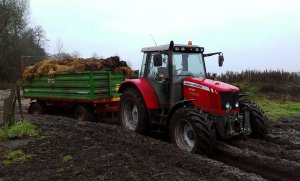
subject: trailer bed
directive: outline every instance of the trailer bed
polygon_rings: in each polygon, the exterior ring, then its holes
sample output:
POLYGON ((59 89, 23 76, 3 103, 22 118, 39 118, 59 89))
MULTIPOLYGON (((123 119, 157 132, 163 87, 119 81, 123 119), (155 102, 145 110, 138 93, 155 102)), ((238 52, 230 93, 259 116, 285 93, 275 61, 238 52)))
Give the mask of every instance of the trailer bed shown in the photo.
POLYGON ((90 102, 106 102, 119 101, 120 95, 118 91, 120 85, 125 79, 125 74, 118 74, 111 71, 86 71, 88 72, 72 73, 58 73, 50 77, 48 76, 42 76, 34 79, 30 81, 23 81, 23 89, 24 97, 26 98, 46 100, 62 100, 67 101, 90 102))

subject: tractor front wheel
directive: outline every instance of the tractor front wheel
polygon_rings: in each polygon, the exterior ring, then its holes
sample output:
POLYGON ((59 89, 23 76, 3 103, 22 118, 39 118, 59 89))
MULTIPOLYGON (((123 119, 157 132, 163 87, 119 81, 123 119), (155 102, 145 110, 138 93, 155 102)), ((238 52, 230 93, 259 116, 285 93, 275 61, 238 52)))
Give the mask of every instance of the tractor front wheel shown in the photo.
POLYGON ((119 105, 119 124, 124 127, 128 129, 136 132, 142 134, 149 132, 149 128, 150 126, 148 120, 147 110, 143 99, 139 92, 135 89, 133 88, 129 88, 122 92, 121 99, 119 105))
POLYGON ((215 129, 211 122, 206 115, 195 109, 187 107, 183 107, 175 111, 171 119, 170 128, 170 132, 174 143, 180 148, 187 151, 194 153, 202 153, 208 155, 212 154, 216 143, 216 134, 215 129))
POLYGON ((250 115, 250 125, 252 132, 250 135, 250 137, 258 139, 264 139, 267 135, 268 131, 267 129, 269 120, 268 119, 263 110, 255 103, 251 101, 247 100, 242 100, 240 103, 241 108, 245 108, 244 107, 248 108, 250 115))

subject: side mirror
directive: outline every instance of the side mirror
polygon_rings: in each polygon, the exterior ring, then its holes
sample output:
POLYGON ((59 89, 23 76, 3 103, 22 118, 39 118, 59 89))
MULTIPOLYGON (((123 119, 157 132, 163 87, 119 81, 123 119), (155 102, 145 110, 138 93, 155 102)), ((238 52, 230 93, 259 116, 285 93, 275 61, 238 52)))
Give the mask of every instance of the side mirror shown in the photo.
POLYGON ((162 66, 162 54, 157 53, 156 55, 155 53, 153 59, 154 57, 154 65, 155 67, 159 67, 162 66))
POLYGON ((222 67, 223 66, 224 58, 222 53, 220 54, 219 55, 218 59, 219 67, 222 67))

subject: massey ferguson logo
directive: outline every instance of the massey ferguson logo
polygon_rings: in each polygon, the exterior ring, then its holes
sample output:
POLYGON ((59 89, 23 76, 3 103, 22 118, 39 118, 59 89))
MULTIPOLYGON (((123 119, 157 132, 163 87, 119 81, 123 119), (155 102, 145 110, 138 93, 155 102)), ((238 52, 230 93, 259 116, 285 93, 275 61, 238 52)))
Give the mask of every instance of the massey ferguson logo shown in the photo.
POLYGON ((198 84, 192 82, 186 81, 184 81, 184 85, 194 87, 195 88, 197 88, 207 91, 211 92, 210 91, 209 87, 198 84))

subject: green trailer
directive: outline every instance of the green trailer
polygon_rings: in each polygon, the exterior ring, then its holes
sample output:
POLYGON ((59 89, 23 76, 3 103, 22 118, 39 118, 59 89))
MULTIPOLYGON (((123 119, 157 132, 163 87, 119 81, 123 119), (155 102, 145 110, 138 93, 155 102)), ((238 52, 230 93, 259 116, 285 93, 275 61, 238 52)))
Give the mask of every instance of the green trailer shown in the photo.
POLYGON ((118 74, 111 71, 85 71, 87 72, 73 73, 57 73, 50 77, 48 76, 42 76, 29 81, 23 81, 23 94, 25 98, 30 98, 32 101, 29 109, 29 113, 36 114, 42 114, 54 109, 61 110, 75 110, 75 115, 77 119, 84 120, 97 120, 96 115, 106 114, 105 113, 117 111, 120 98, 120 93, 118 93, 119 86, 125 79, 125 74, 118 74))

